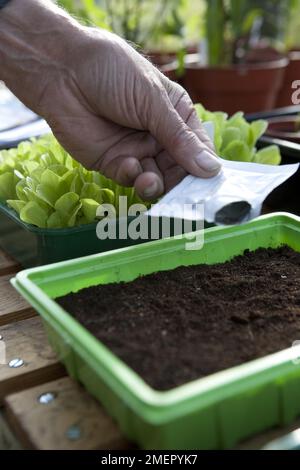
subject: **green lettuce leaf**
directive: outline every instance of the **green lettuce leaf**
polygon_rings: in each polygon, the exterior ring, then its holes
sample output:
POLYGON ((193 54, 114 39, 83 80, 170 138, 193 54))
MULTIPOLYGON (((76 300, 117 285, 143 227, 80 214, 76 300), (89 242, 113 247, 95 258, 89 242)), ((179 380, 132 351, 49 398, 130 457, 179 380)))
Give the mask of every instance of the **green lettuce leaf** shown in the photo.
POLYGON ((70 192, 63 195, 56 201, 55 206, 55 210, 62 216, 68 216, 71 212, 72 214, 77 206, 78 208, 79 199, 80 199, 78 194, 71 192, 70 192))
POLYGON ((7 200, 7 205, 13 209, 19 214, 26 204, 26 202, 21 200, 7 200))
POLYGON ((279 165, 281 162, 281 156, 279 148, 275 145, 273 145, 262 149, 256 153, 254 160, 256 163, 274 165, 279 165))
POLYGON ((239 128, 237 127, 228 126, 224 131, 222 138, 222 148, 225 149, 234 141, 240 141, 241 139, 241 133, 239 128))
POLYGON ((20 219, 24 222, 30 224, 35 225, 39 227, 44 228, 47 226, 47 212, 42 209, 36 202, 32 201, 30 201, 21 209, 20 214, 20 219))
POLYGON ((56 229, 61 228, 64 226, 63 221, 59 213, 60 212, 55 211, 48 217, 47 222, 47 228, 49 228, 56 229))
POLYGON ((213 122, 215 130, 214 143, 216 151, 220 156, 226 159, 240 161, 265 163, 268 164, 279 165, 281 161, 280 151, 278 147, 271 146, 258 152, 255 146, 258 140, 265 132, 268 126, 267 121, 259 120, 249 123, 246 120, 243 112, 238 112, 229 118, 225 113, 219 112, 211 112, 206 110, 200 103, 195 106, 198 117, 205 122, 213 122))
POLYGON ((266 121, 262 120, 258 120, 251 123, 250 126, 248 140, 248 145, 251 147, 255 146, 259 138, 264 134, 268 127, 268 123, 266 121))
POLYGON ((241 141, 233 141, 228 145, 224 151, 223 150, 222 156, 229 160, 235 161, 248 162, 252 161, 253 157, 253 154, 249 149, 246 143, 241 141))
POLYGON ((0 174, 0 201, 5 201, 8 199, 14 199, 16 196, 15 180, 14 173, 10 173, 4 172, 6 173, 0 174))
POLYGON ((89 223, 93 222, 96 218, 97 210, 99 206, 99 202, 92 199, 81 199, 82 207, 82 211, 84 216, 88 223, 89 223))

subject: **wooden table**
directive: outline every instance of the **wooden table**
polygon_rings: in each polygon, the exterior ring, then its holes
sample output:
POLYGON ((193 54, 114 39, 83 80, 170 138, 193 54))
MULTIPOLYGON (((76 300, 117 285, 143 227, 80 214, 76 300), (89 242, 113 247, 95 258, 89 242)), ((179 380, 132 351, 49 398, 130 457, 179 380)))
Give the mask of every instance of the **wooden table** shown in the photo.
MULTIPOLYGON (((21 268, 9 257, 0 250, 0 341, 5 341, 7 365, 0 365, 0 449, 80 449, 84 450, 95 449, 127 449, 133 446, 121 435, 117 426, 98 403, 78 384, 68 377, 64 368, 58 361, 50 347, 44 332, 41 320, 34 311, 20 296, 10 284, 9 279, 21 268)), ((239 448, 245 449, 261 447, 278 436, 300 427, 300 423, 296 423, 289 430, 273 430, 241 444, 239 448)))

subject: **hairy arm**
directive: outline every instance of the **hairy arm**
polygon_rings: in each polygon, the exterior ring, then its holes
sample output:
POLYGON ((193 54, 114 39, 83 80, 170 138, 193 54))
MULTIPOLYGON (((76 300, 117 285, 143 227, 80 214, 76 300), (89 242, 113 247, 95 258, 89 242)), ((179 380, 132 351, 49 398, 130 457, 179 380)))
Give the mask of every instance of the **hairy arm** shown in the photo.
POLYGON ((143 199, 153 199, 170 189, 189 173, 202 177, 211 177, 220 171, 221 164, 195 113, 192 102, 182 87, 166 78, 147 60, 123 40, 114 34, 94 28, 84 27, 51 2, 46 0, 11 0, 0 12, 0 77, 18 98, 34 111, 46 119, 61 144, 79 161, 88 168, 97 169, 107 176, 126 186, 134 186, 143 199))

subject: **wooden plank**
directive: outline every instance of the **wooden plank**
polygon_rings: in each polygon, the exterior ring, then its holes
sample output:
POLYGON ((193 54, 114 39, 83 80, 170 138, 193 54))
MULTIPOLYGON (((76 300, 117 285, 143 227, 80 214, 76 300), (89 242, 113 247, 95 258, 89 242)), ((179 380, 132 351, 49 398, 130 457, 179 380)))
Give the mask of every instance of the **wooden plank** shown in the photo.
POLYGON ((21 269, 20 264, 19 266, 18 262, 13 259, 7 254, 0 249, 0 275, 12 274, 16 272, 21 269))
POLYGON ((0 410, 0 451, 3 450, 21 450, 22 448, 19 442, 16 438, 14 434, 12 432, 2 412, 0 410))
POLYGON ((4 326, 0 328, 0 334, 2 338, 0 346, 5 347, 6 353, 5 361, 1 361, 1 356, 0 361, 6 364, 0 364, 0 403, 7 394, 16 392, 65 375, 65 370, 62 365, 58 361, 48 342, 40 317, 36 317, 31 319, 25 320, 4 326), (19 367, 13 368, 8 365, 14 359, 21 359, 24 363, 19 367))
POLYGON ((36 315, 36 313, 31 307, 14 288, 10 283, 11 275, 0 276, 0 326, 16 321, 22 320, 28 318, 30 318, 36 315))
POLYGON ((43 450, 59 450, 64 449, 68 450, 117 449, 130 448, 129 444, 122 436, 116 425, 97 402, 78 384, 71 379, 66 377, 6 397, 5 404, 7 417, 12 429, 24 447, 43 450), (47 404, 40 403, 41 397, 45 398, 50 393, 55 398, 47 404))

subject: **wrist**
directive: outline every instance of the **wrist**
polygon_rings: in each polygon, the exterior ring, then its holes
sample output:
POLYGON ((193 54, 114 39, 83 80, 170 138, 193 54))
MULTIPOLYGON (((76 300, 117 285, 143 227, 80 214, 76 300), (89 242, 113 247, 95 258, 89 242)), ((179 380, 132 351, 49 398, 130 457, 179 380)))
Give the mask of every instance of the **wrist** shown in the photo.
POLYGON ((82 27, 63 10, 59 8, 49 0, 11 0, 0 12, 0 77, 15 94, 27 104, 33 107, 31 103, 38 91, 36 87, 44 81, 45 77, 54 76, 60 73, 62 69, 66 69, 72 51, 76 46, 76 42, 69 39, 77 36, 76 31, 82 27), (26 94, 23 99, 22 88, 26 94))

